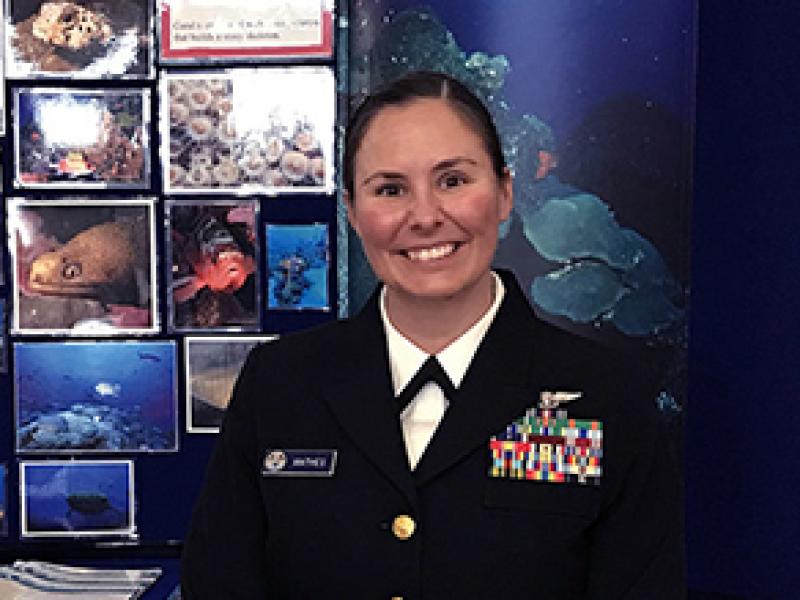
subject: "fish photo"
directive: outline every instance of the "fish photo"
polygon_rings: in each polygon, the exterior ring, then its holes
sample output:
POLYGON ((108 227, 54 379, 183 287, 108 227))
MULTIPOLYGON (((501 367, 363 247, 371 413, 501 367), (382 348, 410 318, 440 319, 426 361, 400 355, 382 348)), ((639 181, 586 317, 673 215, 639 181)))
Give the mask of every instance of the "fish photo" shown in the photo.
POLYGON ((169 200, 166 205, 168 224, 167 239, 171 264, 168 276, 169 324, 172 331, 213 330, 259 330, 258 244, 256 222, 258 214, 258 200, 219 201, 213 202, 200 200, 184 201, 169 200))
POLYGON ((154 333, 158 331, 156 303, 156 268, 154 218, 154 199, 141 198, 122 201, 77 200, 67 199, 53 201, 13 199, 8 200, 8 226, 14 276, 13 332, 23 334, 48 334, 106 336, 134 333, 154 333))
POLYGON ((185 360, 187 433, 217 433, 232 393, 234 385, 241 369, 250 351, 258 344, 274 340, 277 336, 194 337, 188 335, 185 339, 185 360))
POLYGON ((266 224, 266 233, 268 264, 268 283, 267 288, 268 310, 329 310, 330 306, 328 289, 330 262, 328 228, 325 223, 301 224, 266 224))
POLYGON ((16 450, 21 453, 134 453, 171 452, 177 450, 177 378, 175 341, 76 342, 19 342, 14 345, 14 386, 16 425, 16 450))
POLYGON ((132 460, 100 460, 96 461, 62 461, 20 462, 21 537, 131 536, 135 535, 134 508, 134 481, 132 460))
POLYGON ((150 35, 153 7, 152 2, 137 0, 11 0, 7 3, 6 38, 6 51, 7 77, 30 78, 54 77, 80 79, 125 78, 143 79, 153 77, 153 42, 150 35))
POLYGON ((217 61, 233 62, 237 61, 331 58, 333 49, 334 0, 270 0, 266 2, 253 2, 249 0, 161 0, 159 23, 159 64, 199 64, 217 61))
POLYGON ((332 70, 322 67, 235 69, 204 73, 167 72, 161 80, 160 94, 163 186, 166 193, 230 192, 247 193, 332 192, 335 113, 335 82, 332 70))
POLYGON ((8 480, 7 482, 8 469, 6 463, 0 463, 0 536, 4 537, 8 536, 8 515, 7 511, 8 503, 8 480))
POLYGON ((150 148, 148 135, 150 90, 120 88, 101 90, 70 90, 55 88, 19 88, 14 90, 15 188, 132 188, 145 189, 150 187, 150 148))

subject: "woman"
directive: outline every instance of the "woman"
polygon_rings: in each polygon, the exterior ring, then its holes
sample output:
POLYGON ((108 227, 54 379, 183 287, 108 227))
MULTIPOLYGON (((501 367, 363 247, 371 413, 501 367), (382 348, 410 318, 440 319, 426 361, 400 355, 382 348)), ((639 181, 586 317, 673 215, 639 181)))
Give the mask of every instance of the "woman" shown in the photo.
POLYGON ((442 74, 418 73, 404 77, 367 99, 353 116, 346 138, 345 181, 348 216, 382 285, 358 317, 264 345, 251 354, 237 384, 186 544, 183 568, 184 595, 189 598, 468 598, 675 598, 683 596, 679 479, 653 405, 654 387, 641 380, 633 363, 536 320, 512 275, 490 271, 500 222, 510 216, 513 186, 492 121, 483 105, 462 84, 442 74), (576 425, 585 432, 575 437, 559 427, 576 425), (540 428, 557 415, 559 430, 540 428), (565 446, 580 456, 564 460, 565 446), (567 408, 572 421, 554 413, 567 408), (521 433, 526 423, 538 428, 521 433), (516 464, 517 451, 528 453, 516 464))

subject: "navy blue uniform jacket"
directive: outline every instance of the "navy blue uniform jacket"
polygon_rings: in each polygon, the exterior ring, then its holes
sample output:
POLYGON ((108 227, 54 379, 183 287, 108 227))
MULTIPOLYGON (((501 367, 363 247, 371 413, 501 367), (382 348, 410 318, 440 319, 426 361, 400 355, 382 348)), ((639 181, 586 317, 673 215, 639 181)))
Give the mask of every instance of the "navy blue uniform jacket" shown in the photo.
POLYGON ((632 362, 612 351, 563 332, 537 319, 512 276, 502 273, 508 292, 453 401, 415 472, 408 467, 393 391, 376 293, 359 316, 260 346, 250 355, 235 388, 185 544, 182 568, 182 588, 187 600, 280 599, 446 599, 667 599, 684 597, 681 489, 674 446, 655 404, 656 385, 632 362), (541 390, 582 390, 582 398, 565 406, 570 416, 604 421, 603 475, 599 486, 489 478, 489 439, 538 403, 541 390), (332 477, 262 477, 262 463, 267 449, 337 449, 338 461, 332 477), (418 527, 409 540, 395 538, 390 524, 397 515, 411 515, 418 527))

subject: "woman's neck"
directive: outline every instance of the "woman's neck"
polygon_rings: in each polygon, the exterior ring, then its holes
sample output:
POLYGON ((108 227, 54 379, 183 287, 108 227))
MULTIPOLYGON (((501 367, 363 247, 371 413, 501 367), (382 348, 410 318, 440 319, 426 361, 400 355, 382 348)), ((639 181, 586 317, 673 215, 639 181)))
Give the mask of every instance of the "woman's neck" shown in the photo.
POLYGON ((436 355, 473 326, 490 309, 496 293, 494 279, 492 272, 488 272, 468 289, 462 290, 455 296, 430 298, 408 295, 390 287, 386 288, 385 301, 386 313, 393 326, 404 336, 427 353, 436 355))

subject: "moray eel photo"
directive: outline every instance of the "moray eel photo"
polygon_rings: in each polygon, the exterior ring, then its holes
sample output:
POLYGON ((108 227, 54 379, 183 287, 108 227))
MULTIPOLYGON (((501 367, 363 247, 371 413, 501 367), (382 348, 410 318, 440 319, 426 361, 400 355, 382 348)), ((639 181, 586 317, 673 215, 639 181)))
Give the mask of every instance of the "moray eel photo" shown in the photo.
POLYGON ((138 304, 140 300, 136 277, 137 253, 132 224, 125 222, 107 222, 93 226, 78 233, 63 246, 53 251, 44 253, 35 259, 30 267, 28 284, 31 291, 41 295, 92 298, 107 304, 138 304))

